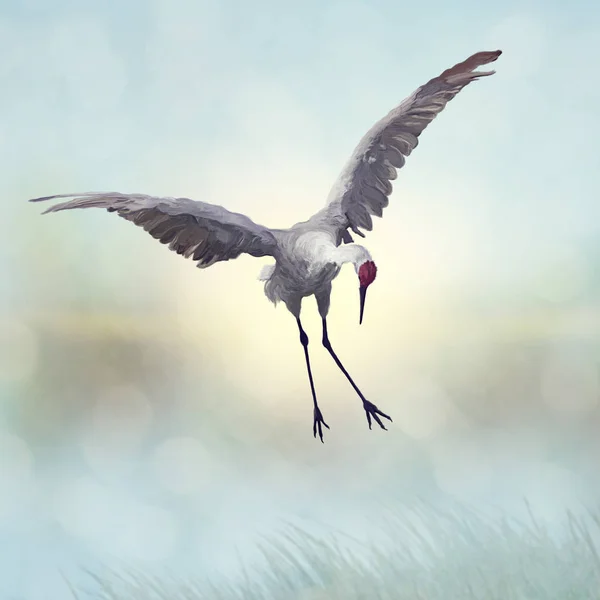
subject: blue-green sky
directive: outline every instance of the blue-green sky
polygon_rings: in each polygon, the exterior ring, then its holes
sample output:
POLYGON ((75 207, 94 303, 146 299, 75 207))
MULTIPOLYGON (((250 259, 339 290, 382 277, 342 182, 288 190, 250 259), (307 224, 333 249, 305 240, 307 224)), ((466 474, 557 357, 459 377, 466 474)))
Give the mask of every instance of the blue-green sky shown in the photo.
MULTIPOLYGON (((145 566, 182 558, 228 565, 231 543, 244 547, 252 532, 271 525, 270 515, 335 517, 360 537, 369 529, 359 518, 373 490, 403 492, 421 485, 420 460, 434 464, 430 479, 442 489, 483 503, 492 496, 508 506, 526 492, 538 498, 585 487, 585 474, 556 463, 559 452, 544 441, 547 430, 571 435, 597 409, 596 348, 563 342, 559 335, 586 313, 598 327, 593 294, 600 253, 599 103, 600 7, 594 2, 275 2, 167 0, 124 2, 2 0, 0 4, 0 194, 5 226, 0 242, 0 445, 3 449, 4 486, 15 493, 0 508, 0 593, 14 591, 38 600, 51 588, 55 600, 69 597, 54 567, 73 563, 73 556, 141 560, 145 566), (94 211, 44 217, 24 199, 55 193, 104 190, 190 196, 244 212, 265 225, 286 226, 317 211, 354 145, 373 123, 422 83, 478 50, 503 49, 496 74, 463 91, 429 127, 397 179, 389 207, 366 241, 379 267, 363 327, 358 329, 355 273, 344 271, 335 287, 331 319, 336 346, 375 400, 398 418, 387 438, 366 430, 363 414, 317 342, 311 346, 317 381, 332 427, 327 446, 312 443, 310 402, 295 324, 283 307, 273 311, 256 280, 262 262, 247 257, 200 272, 121 219, 94 211), (559 415, 541 434, 528 400, 536 394, 559 415), (138 338, 141 359, 118 355, 129 326, 138 338), (540 342, 548 314, 560 314, 565 329, 540 342), (519 380, 530 353, 541 347, 538 364, 528 371, 535 393, 519 380), (488 384, 478 401, 480 422, 460 411, 488 384), (519 346, 514 353, 498 349, 496 336, 519 346), (528 429, 504 436, 520 415, 528 429), (223 542, 208 556, 204 541, 223 542), (114 407, 129 406, 131 422, 114 407), (507 321, 490 323, 489 316, 506 316, 507 321), (91 406, 89 418, 76 399, 91 406)), ((308 301, 305 321, 312 339, 319 341, 318 319, 308 301)))

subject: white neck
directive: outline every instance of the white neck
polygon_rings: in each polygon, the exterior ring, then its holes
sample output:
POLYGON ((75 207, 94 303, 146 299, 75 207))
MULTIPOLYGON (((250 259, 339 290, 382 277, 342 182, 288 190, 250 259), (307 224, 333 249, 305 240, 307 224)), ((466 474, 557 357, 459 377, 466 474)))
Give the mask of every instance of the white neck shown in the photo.
POLYGON ((335 248, 335 251, 333 252, 331 257, 334 262, 340 266, 349 262, 353 264, 357 273, 359 268, 364 262, 372 260, 372 258, 368 250, 364 247, 358 244, 344 244, 335 248))

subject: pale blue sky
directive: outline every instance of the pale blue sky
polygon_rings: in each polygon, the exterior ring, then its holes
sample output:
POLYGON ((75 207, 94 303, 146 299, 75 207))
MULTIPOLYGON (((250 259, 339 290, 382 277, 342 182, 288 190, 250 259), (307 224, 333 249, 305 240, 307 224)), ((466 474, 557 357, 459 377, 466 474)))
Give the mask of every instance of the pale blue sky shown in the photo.
POLYGON ((595 134, 600 128, 595 108, 599 92, 593 66, 598 58, 598 8, 591 3, 565 7, 558 3, 467 3, 449 8, 442 2, 421 10, 416 4, 389 2, 319 2, 298 4, 170 1, 130 3, 4 2, 0 66, 4 81, 1 155, 8 175, 2 182, 4 202, 15 211, 13 198, 76 189, 119 189, 199 196, 246 212, 268 224, 283 225, 306 216, 320 206, 329 186, 360 136, 378 118, 422 82, 481 47, 501 47, 504 51, 497 77, 468 90, 427 132, 396 186, 395 204, 416 194, 416 208, 399 207, 385 214, 388 234, 409 219, 439 208, 422 204, 418 195, 433 195, 447 210, 469 210, 471 244, 477 247, 483 272, 507 264, 530 268, 556 244, 597 233, 595 134), (255 199, 258 193, 278 195, 277 206, 255 199), (286 200, 292 187, 305 202, 286 200), (248 178, 257 189, 246 190, 248 178))
MULTIPOLYGON (((256 280, 261 264, 248 258, 200 272, 122 220, 97 212, 39 217, 39 208, 23 200, 52 193, 107 189, 195 197, 244 212, 266 225, 285 226, 317 211, 352 148, 372 124, 419 85, 476 51, 502 49, 496 75, 467 88, 432 124, 397 179, 389 207, 366 241, 380 269, 370 300, 368 324, 358 331, 354 274, 344 272, 336 285, 331 320, 339 348, 377 397, 392 401, 400 428, 389 436, 415 464, 430 447, 409 445, 431 431, 440 484, 480 499, 491 480, 499 498, 503 479, 494 479, 493 463, 467 464, 475 475, 465 484, 445 459, 466 459, 458 441, 447 442, 437 416, 447 408, 452 435, 465 424, 448 408, 453 398, 428 369, 439 346, 425 351, 428 324, 442 314, 453 323, 458 309, 483 298, 489 311, 547 303, 565 310, 583 299, 599 267, 588 253, 600 235, 598 150, 600 87, 600 7, 595 2, 327 2, 168 1, 0 1, 0 159, 3 165, 0 192, 7 227, 0 241, 0 326, 7 327, 0 384, 6 408, 0 412, 0 439, 16 458, 7 477, 29 500, 0 507, 14 520, 0 526, 0 588, 41 600, 47 588, 66 593, 53 568, 72 559, 71 551, 127 559, 145 550, 135 529, 165 518, 165 531, 184 531, 170 558, 207 559, 199 541, 190 554, 191 534, 212 518, 214 539, 240 531, 242 547, 251 521, 293 507, 299 514, 326 477, 339 478, 323 495, 323 511, 356 520, 349 496, 365 494, 375 480, 387 491, 388 438, 368 436, 358 405, 345 424, 341 406, 352 402, 328 359, 317 352, 313 360, 326 405, 338 421, 325 454, 304 431, 310 402, 293 319, 268 305, 256 280), (156 412, 154 392, 171 404, 184 395, 192 408, 179 406, 165 435, 180 436, 200 420, 194 410, 210 397, 238 399, 237 424, 267 414, 291 426, 289 454, 273 456, 263 480, 260 454, 248 475, 241 466, 247 439, 234 427, 221 465, 233 461, 225 479, 201 490, 221 511, 217 517, 191 497, 154 503, 168 512, 144 512, 128 538, 111 539, 131 509, 128 501, 163 498, 144 455, 138 475, 118 489, 93 487, 98 471, 84 431, 59 428, 57 448, 39 447, 16 427, 20 397, 35 397, 36 407, 47 397, 35 386, 53 353, 31 319, 36 315, 58 328, 62 313, 135 317, 155 307, 160 318, 148 326, 178 327, 163 345, 181 370, 161 381, 159 393, 132 379, 128 403, 141 388, 156 412), (175 354, 190 337, 201 354, 175 354), (370 478, 364 485, 354 477, 362 459, 370 478), (30 459, 37 469, 30 497, 29 486, 30 459), (101 513, 104 498, 118 516, 101 513), (81 512, 69 515, 69 497, 81 512), (257 379, 269 388, 258 394, 257 379)), ((542 498, 567 487, 570 475, 551 466, 539 483, 530 476, 547 453, 533 435, 509 441, 521 449, 522 469, 514 477, 516 498, 523 483, 542 498)), ((596 356, 583 351, 573 359, 585 393, 596 356)), ((49 378, 56 396, 76 371, 86 378, 85 360, 49 378)), ((574 366, 557 351, 548 358, 548 380, 574 366)), ((317 340, 317 320, 311 302, 306 322, 317 340)), ((477 347, 469 357, 475 368, 487 355, 477 347)), ((227 547, 214 554, 227 564, 227 547)), ((211 432, 193 432, 203 444, 211 432)))

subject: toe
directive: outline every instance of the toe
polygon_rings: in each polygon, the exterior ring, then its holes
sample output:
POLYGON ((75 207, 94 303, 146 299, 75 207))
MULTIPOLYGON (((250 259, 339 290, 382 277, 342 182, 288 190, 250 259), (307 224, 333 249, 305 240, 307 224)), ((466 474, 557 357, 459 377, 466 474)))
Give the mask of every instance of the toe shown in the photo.
POLYGON ((383 430, 387 430, 386 428, 377 414, 378 413, 374 413, 373 416, 373 417, 377 423, 383 430))
POLYGON ((388 415, 379 410, 377 410, 377 413, 381 416, 387 419, 391 422, 393 422, 391 417, 388 415))
POLYGON ((392 418, 388 415, 379 410, 375 405, 369 402, 364 402, 364 408, 366 413, 367 419, 369 425, 369 429, 372 429, 372 422, 371 418, 373 418, 375 421, 382 429, 387 431, 387 429, 381 420, 380 416, 392 422, 392 418))

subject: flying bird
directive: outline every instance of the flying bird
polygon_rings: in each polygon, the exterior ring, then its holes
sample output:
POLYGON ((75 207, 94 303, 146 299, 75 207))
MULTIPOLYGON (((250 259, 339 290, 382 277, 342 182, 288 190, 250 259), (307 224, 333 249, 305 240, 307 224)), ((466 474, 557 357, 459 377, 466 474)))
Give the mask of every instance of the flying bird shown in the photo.
POLYGON ((370 430, 374 419, 381 429, 386 429, 382 419, 392 421, 391 417, 367 400, 339 359, 330 342, 327 325, 332 283, 345 263, 353 264, 359 283, 359 322, 362 324, 367 290, 376 278, 377 268, 369 250, 354 242, 350 232, 365 238, 361 230, 372 231, 372 214, 380 218, 392 192, 392 182, 410 154, 417 146, 419 136, 427 126, 464 87, 481 77, 492 75, 495 71, 475 71, 478 67, 495 61, 502 53, 498 50, 480 52, 446 70, 419 88, 372 127, 360 141, 331 190, 325 206, 306 221, 298 223, 287 229, 273 229, 257 224, 245 215, 231 212, 220 206, 190 199, 110 192, 92 192, 76 194, 62 194, 33 199, 32 202, 60 199, 70 199, 50 207, 45 213, 78 208, 101 208, 114 212, 144 229, 170 249, 187 258, 192 257, 199 268, 206 268, 217 262, 234 259, 243 253, 256 257, 271 256, 275 262, 263 268, 259 276, 264 283, 265 296, 276 305, 281 300, 296 320, 303 349, 313 403, 313 435, 323 441, 323 427, 329 429, 318 404, 308 350, 309 339, 302 325, 300 317, 302 300, 314 294, 322 323, 322 342, 361 400, 370 430))

